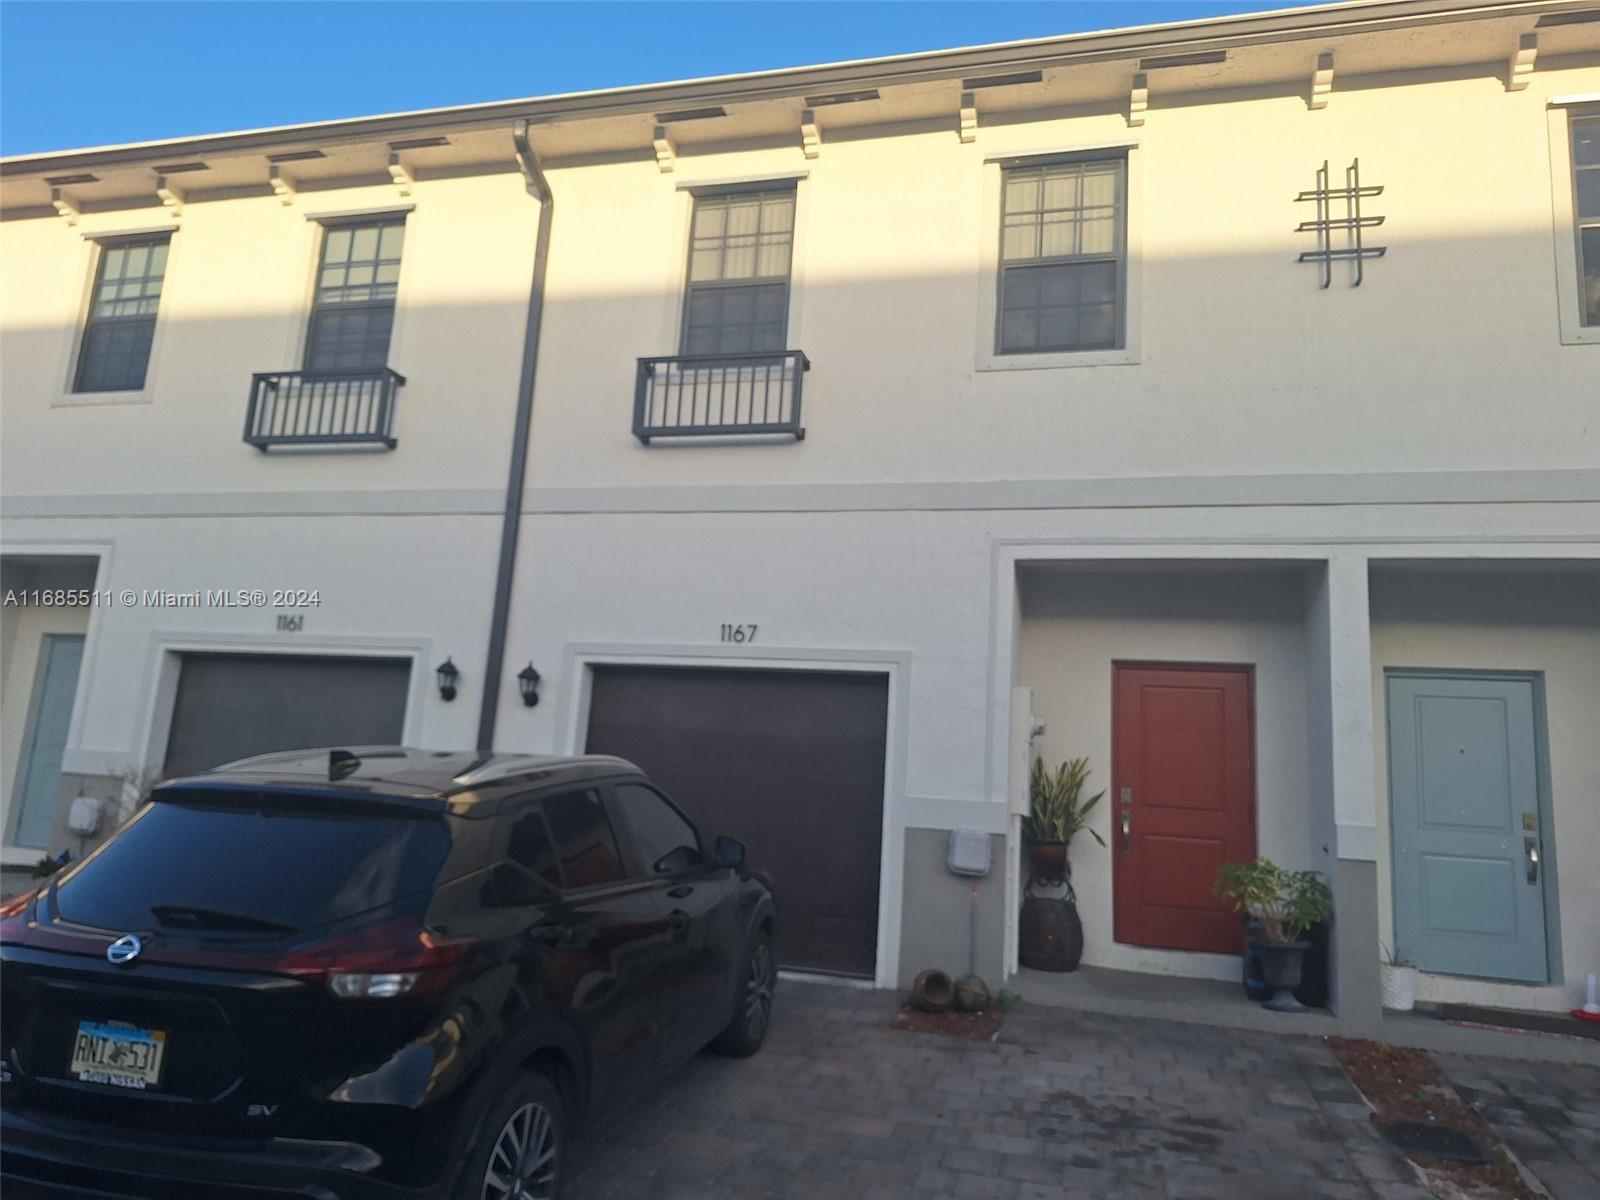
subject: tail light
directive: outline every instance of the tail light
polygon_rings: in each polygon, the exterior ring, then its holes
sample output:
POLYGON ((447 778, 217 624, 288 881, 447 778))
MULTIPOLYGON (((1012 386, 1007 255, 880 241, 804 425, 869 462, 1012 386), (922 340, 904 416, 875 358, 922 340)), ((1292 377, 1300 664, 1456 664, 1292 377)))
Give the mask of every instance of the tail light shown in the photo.
POLYGON ((376 999, 431 995, 443 990, 456 977, 477 941, 469 938, 442 938, 407 921, 391 921, 368 926, 349 935, 291 952, 275 963, 276 970, 309 980, 321 980, 337 997, 376 999))
POLYGON ((28 930, 27 914, 35 895, 34 890, 30 890, 0 905, 0 941, 18 943, 25 941, 28 930))

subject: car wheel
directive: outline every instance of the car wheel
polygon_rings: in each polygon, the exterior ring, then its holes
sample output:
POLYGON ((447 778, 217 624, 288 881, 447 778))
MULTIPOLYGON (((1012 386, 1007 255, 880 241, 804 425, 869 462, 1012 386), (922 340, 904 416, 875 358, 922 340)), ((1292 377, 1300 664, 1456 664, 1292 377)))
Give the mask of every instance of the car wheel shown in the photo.
POLYGON ((752 1055, 761 1047, 770 1024, 776 981, 776 962, 770 935, 764 931, 756 933, 746 951, 740 974, 739 990, 734 1013, 727 1027, 712 1044, 712 1050, 740 1058, 752 1055))
POLYGON ((459 1194, 463 1200, 559 1200, 567 1139, 566 1111, 560 1092, 546 1076, 530 1073, 518 1076, 480 1126, 459 1194))

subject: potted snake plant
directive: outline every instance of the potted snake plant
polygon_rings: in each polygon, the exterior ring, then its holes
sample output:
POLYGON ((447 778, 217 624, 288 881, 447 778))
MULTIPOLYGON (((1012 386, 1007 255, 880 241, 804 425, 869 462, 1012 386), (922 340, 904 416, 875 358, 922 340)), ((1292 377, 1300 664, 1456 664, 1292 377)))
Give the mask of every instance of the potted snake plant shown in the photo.
POLYGON ((1088 826, 1090 815, 1105 794, 1103 790, 1085 800, 1082 795, 1090 773, 1089 760, 1085 757, 1065 760, 1053 772, 1045 767, 1042 758, 1035 757, 1030 780, 1030 814, 1023 819, 1023 839, 1029 850, 1030 872, 1035 881, 1044 884, 1060 884, 1069 875, 1068 848, 1073 836, 1084 829, 1103 847, 1105 843, 1099 832, 1088 826))
POLYGON ((1313 871, 1288 871, 1268 859, 1260 857, 1251 863, 1227 862, 1218 869, 1215 890, 1223 900, 1252 918, 1253 948, 1260 958, 1264 983, 1275 992, 1263 1007, 1282 1012, 1305 1012, 1305 1007, 1292 994, 1301 981, 1303 955, 1310 944, 1302 939, 1307 930, 1328 918, 1332 907, 1332 895, 1320 873, 1313 871))

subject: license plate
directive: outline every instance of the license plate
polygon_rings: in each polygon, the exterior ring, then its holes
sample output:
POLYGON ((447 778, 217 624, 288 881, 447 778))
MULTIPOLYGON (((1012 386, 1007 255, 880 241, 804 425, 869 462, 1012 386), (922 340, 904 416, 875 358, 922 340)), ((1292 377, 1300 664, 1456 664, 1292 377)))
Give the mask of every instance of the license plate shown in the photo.
POLYGON ((159 1082, 166 1044, 166 1031, 140 1028, 119 1022, 99 1022, 84 1020, 78 1024, 70 1065, 71 1071, 80 1081, 143 1090, 154 1086, 159 1082))

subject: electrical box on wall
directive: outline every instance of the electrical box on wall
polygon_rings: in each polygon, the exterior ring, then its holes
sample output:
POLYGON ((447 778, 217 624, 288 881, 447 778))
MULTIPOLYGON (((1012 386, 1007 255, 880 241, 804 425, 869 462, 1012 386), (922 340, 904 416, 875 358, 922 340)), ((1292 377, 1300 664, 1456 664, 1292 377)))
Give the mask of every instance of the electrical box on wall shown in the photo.
POLYGON ((978 877, 986 875, 990 868, 990 836, 981 831, 968 829, 957 829, 950 832, 948 863, 949 870, 957 875, 978 877))
POLYGON ((98 798, 86 794, 74 797, 69 807, 67 823, 70 832, 79 836, 91 836, 98 832, 102 814, 103 804, 98 798))

